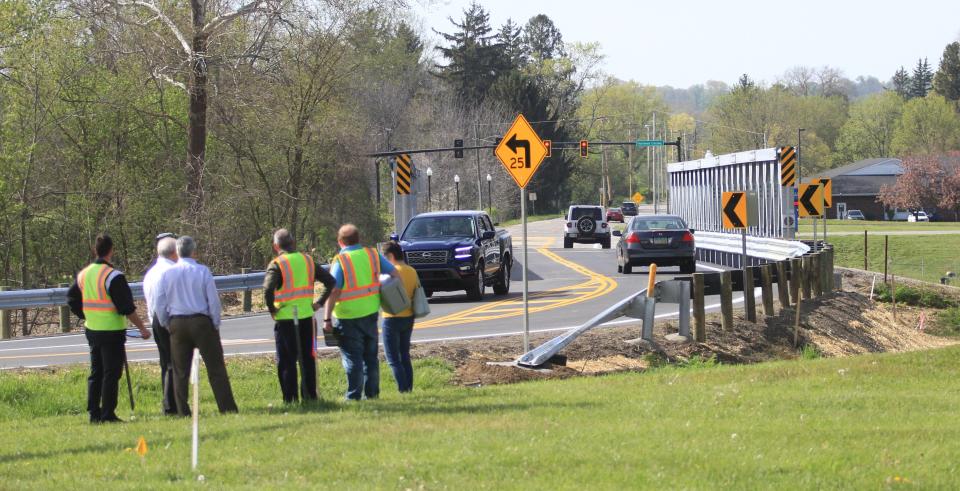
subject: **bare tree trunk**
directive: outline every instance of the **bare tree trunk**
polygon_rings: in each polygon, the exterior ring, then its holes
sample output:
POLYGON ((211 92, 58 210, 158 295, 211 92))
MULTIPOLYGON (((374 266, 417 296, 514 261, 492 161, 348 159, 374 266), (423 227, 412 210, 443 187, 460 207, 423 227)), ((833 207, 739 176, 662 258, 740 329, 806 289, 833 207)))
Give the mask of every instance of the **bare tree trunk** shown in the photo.
POLYGON ((200 220, 204 199, 202 182, 205 164, 207 96, 207 68, 206 64, 207 34, 203 32, 205 21, 206 8, 203 0, 191 0, 194 35, 192 40, 191 75, 188 85, 189 101, 187 150, 188 154, 187 181, 187 193, 192 201, 188 209, 188 221, 195 224, 200 220))

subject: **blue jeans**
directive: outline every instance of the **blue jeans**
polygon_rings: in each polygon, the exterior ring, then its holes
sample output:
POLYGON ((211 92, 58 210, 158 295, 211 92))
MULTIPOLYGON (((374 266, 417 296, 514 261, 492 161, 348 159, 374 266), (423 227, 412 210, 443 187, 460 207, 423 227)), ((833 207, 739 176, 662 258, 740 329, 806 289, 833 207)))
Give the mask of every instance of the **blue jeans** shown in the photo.
POLYGON ((411 392, 413 387, 413 372, 410 355, 410 348, 414 322, 414 317, 385 317, 383 323, 383 342, 386 359, 392 370, 399 392, 411 392))
POLYGON ((363 394, 369 399, 377 398, 379 394, 379 372, 377 322, 379 314, 375 313, 369 316, 353 319, 338 319, 336 328, 339 332, 339 343, 343 366, 346 372, 348 384, 346 395, 347 400, 360 400, 363 394))

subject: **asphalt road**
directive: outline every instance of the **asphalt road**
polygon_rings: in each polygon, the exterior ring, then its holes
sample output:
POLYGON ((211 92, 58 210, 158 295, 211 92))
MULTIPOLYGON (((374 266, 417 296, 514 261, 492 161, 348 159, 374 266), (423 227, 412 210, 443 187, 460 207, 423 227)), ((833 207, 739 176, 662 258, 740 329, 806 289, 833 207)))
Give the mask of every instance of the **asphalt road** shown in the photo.
MULTIPOLYGON (((559 331, 577 326, 604 309, 648 286, 647 268, 639 268, 631 275, 617 274, 615 249, 605 250, 589 245, 577 245, 572 249, 562 249, 562 220, 556 219, 528 224, 529 264, 530 332, 559 331)), ((495 296, 489 286, 484 301, 468 301, 464 293, 438 293, 430 300, 432 315, 416 323, 413 342, 436 342, 522 333, 522 243, 520 226, 509 227, 514 239, 514 248, 517 258, 509 295, 495 296)), ((0 369, 83 363, 87 361, 87 343, 81 333, 0 341, 0 369)), ((271 320, 266 314, 225 319, 221 327, 224 350, 229 355, 274 353, 274 344, 271 320)), ((130 338, 126 347, 130 361, 156 360, 157 353, 154 341, 130 338)), ((662 304, 658 307, 657 318, 676 316, 676 305, 662 304)), ((677 268, 662 268, 657 279, 668 279, 679 273, 677 268)), ((706 304, 710 310, 717 310, 719 299, 707 297, 706 304)), ((698 271, 715 271, 721 268, 699 263, 698 271)), ((637 323, 632 319, 621 319, 610 324, 637 323)))

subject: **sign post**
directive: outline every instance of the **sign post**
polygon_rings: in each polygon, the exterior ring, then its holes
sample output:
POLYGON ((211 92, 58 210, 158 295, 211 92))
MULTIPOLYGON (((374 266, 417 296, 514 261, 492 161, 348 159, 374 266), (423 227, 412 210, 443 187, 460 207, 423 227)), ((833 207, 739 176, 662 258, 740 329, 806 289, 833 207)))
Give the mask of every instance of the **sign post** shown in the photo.
POLYGON ((821 185, 814 183, 809 184, 800 184, 798 209, 800 217, 810 217, 814 218, 814 228, 813 232, 814 238, 814 252, 817 252, 817 224, 816 219, 824 216, 824 200, 821 185))
POLYGON ((525 353, 530 350, 529 335, 528 264, 527 205, 527 194, 526 187, 542 162, 547 155, 548 150, 522 114, 518 114, 513 124, 500 141, 495 150, 495 154, 520 188, 520 195, 523 247, 522 295, 523 301, 523 349, 525 353))
POLYGON ((821 208, 823 213, 823 240, 825 244, 827 240, 827 216, 826 209, 832 207, 832 180, 829 178, 820 178, 813 181, 821 186, 822 204, 821 208))

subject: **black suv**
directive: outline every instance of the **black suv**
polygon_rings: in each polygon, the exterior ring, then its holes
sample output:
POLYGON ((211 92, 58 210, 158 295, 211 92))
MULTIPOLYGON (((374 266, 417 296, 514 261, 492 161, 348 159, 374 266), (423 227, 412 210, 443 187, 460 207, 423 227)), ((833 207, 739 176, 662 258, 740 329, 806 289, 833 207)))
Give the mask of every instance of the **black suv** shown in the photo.
POLYGON ((621 206, 621 210, 624 217, 631 216, 638 216, 638 207, 634 202, 630 201, 624 201, 621 206))

